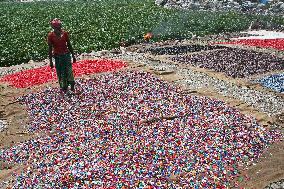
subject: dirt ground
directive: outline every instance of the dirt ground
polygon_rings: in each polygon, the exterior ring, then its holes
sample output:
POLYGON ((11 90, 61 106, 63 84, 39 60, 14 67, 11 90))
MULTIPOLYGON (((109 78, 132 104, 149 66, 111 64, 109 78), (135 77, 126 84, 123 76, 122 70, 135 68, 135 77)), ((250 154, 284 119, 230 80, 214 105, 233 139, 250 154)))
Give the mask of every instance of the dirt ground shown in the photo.
MULTIPOLYGON (((0 84, 0 119, 6 120, 9 124, 7 129, 0 133, 0 148, 5 148, 35 137, 39 134, 32 134, 28 133, 25 127, 28 121, 28 116, 24 106, 17 101, 17 97, 40 90, 48 86, 57 87, 57 82, 51 82, 39 86, 22 89, 17 89, 4 84, 0 84)), ((243 169, 242 173, 243 175, 247 174, 250 179, 242 182, 242 186, 246 188, 255 189, 263 188, 270 183, 284 178, 284 141, 272 145, 261 157, 255 164, 243 169)), ((273 124, 277 124, 279 128, 284 129, 284 112, 279 112, 279 116, 270 117, 266 114, 248 105, 241 101, 235 99, 222 96, 218 94, 209 88, 207 89, 202 89, 194 91, 190 91, 184 88, 184 92, 192 95, 205 96, 221 99, 231 106, 235 107, 245 114, 249 114, 255 117, 260 124, 268 128, 273 124)), ((283 94, 279 94, 255 84, 250 84, 246 79, 235 79, 229 78, 222 74, 209 70, 186 66, 194 70, 206 73, 220 79, 236 83, 241 86, 248 86, 255 89, 278 95, 282 98, 284 98, 283 94)), ((129 67, 124 69, 144 70, 152 73, 165 80, 172 82, 183 78, 174 72, 168 74, 158 73, 146 66, 143 66, 129 61, 129 67)), ((10 165, 6 164, 0 160, 0 183, 10 177, 13 172, 21 171, 22 166, 16 165, 10 165)), ((166 61, 168 57, 161 56, 156 58, 166 61)), ((94 76, 85 76, 89 78, 94 76)))

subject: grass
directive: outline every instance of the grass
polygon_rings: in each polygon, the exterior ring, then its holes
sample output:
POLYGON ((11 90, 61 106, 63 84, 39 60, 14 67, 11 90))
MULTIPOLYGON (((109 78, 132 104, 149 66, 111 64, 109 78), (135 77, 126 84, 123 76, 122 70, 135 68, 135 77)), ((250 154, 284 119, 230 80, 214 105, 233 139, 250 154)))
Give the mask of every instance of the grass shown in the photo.
MULTIPOLYGON (((249 27, 251 20, 256 19, 257 16, 239 14, 231 12, 221 13, 198 12, 177 10, 171 10, 156 6, 152 0, 105 0, 87 1, 79 0, 77 1, 61 1, 24 3, 8 2, 0 2, 0 18, 2 21, 0 24, 1 31, 0 36, 0 66, 7 66, 24 63, 30 60, 41 60, 47 58, 47 48, 46 37, 48 32, 51 31, 49 21, 54 18, 60 18, 63 22, 63 27, 70 32, 71 41, 77 54, 105 49, 111 49, 119 46, 119 42, 123 40, 136 39, 142 39, 143 34, 151 30, 156 37, 154 41, 177 38, 190 38, 193 33, 200 36, 223 32, 241 31, 249 27)), ((263 17, 263 19, 270 20, 277 23, 284 23, 283 18, 263 17)))

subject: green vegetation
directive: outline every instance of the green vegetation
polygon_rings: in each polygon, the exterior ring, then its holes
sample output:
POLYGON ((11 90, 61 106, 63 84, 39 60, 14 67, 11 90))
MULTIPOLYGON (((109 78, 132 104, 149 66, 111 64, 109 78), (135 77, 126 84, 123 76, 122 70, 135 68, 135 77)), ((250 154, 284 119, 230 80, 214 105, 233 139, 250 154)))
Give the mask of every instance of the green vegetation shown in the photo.
MULTIPOLYGON (((189 12, 178 10, 171 10, 156 6, 153 0, 102 0, 89 1, 80 0, 76 1, 56 1, 24 3, 8 2, 0 2, 0 17, 1 21, 0 26, 0 66, 8 66, 27 62, 31 59, 35 60, 39 60, 47 58, 47 46, 46 39, 47 33, 51 30, 49 22, 52 18, 60 18, 63 22, 63 27, 70 33, 72 42, 76 53, 89 52, 93 50, 110 49, 118 46, 121 40, 129 40, 130 38, 141 39, 146 32, 152 31, 156 37, 154 40, 163 40, 173 38, 190 38, 192 33, 199 35, 203 35, 224 32, 239 31, 248 28, 251 21, 256 16, 248 16, 235 13, 221 13, 215 14, 203 12, 189 12)), ((284 21, 277 18, 273 20, 278 23, 284 21)), ((272 19, 267 17, 264 19, 272 19)))

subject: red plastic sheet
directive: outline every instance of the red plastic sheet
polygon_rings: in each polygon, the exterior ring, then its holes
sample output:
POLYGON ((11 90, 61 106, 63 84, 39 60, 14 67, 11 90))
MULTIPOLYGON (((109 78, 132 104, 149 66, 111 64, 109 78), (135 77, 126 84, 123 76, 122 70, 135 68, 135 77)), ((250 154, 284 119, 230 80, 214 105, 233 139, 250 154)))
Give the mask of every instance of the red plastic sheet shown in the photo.
MULTIPOLYGON (((57 78, 55 68, 52 69, 48 66, 43 67, 19 72, 9 75, 0 78, 0 82, 7 82, 11 85, 17 88, 24 88, 49 82, 57 80, 57 78)), ((100 60, 82 60, 78 61, 75 63, 73 63, 73 72, 75 77, 77 76, 81 76, 96 73, 111 71, 127 66, 126 62, 114 60, 110 60, 102 59, 100 60)))
POLYGON ((284 49, 284 39, 241 39, 243 40, 239 40, 227 42, 218 43, 221 44, 232 44, 241 45, 254 46, 266 48, 272 48, 283 51, 284 49))

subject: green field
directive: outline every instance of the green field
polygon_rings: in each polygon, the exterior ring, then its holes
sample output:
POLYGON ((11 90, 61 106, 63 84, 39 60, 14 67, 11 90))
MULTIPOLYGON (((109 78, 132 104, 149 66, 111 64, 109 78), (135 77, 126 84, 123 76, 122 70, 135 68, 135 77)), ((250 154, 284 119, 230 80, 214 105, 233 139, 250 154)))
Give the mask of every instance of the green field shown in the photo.
MULTIPOLYGON (((202 36, 208 34, 224 32, 238 31, 246 29, 249 25, 254 16, 243 15, 235 13, 225 13, 187 12, 179 10, 170 10, 159 7, 154 4, 154 0, 102 0, 88 1, 78 0, 80 1, 36 2, 30 3, 0 2, 0 17, 1 21, 0 26, 0 66, 7 66, 24 63, 30 60, 41 60, 47 58, 47 46, 46 39, 47 33, 51 30, 49 22, 52 18, 60 18, 63 22, 63 27, 68 30, 71 36, 71 41, 77 54, 87 52, 118 47, 119 42, 124 39, 129 40, 130 38, 141 39, 146 32, 151 31, 158 36, 153 40, 163 40, 173 38, 190 38, 192 33, 202 36)), ((271 20, 277 23, 282 22, 281 18, 276 18, 271 20)), ((272 19, 267 17, 263 19, 272 19)))

